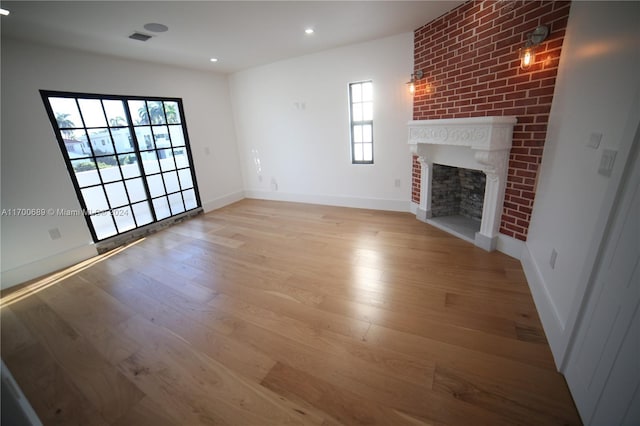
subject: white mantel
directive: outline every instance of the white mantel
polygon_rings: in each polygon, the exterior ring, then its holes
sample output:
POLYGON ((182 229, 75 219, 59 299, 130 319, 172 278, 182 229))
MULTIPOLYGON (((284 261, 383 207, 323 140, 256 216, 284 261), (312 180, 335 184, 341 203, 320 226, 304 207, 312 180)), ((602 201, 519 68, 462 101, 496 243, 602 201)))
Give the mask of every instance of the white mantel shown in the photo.
POLYGON ((421 166, 421 186, 420 203, 417 210, 417 218, 428 223, 431 218, 431 178, 434 163, 483 171, 486 175, 486 182, 482 218, 479 232, 475 233, 474 244, 491 252, 496 246, 503 206, 508 167, 509 154, 512 143, 513 127, 517 121, 516 117, 482 117, 427 120, 416 120, 408 122, 410 151, 418 155, 421 166))

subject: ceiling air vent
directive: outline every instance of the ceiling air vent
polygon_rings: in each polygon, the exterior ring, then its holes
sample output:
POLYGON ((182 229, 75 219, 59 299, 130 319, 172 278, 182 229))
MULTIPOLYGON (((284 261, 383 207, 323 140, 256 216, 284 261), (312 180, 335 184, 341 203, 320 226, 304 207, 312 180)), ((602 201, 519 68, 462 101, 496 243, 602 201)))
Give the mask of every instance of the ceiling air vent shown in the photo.
POLYGON ((132 39, 145 42, 145 41, 149 40, 152 36, 151 36, 137 32, 135 32, 128 37, 131 39, 132 39))

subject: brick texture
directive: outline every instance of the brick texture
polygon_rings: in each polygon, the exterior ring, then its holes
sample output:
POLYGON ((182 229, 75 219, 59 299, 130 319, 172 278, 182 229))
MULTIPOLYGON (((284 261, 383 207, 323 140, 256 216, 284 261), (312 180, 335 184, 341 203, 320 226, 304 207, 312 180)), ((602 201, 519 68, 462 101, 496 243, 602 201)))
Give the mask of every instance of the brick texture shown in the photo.
MULTIPOLYGON (((560 1, 503 0, 491 1, 471 0, 437 19, 417 29, 414 34, 414 70, 423 70, 425 77, 417 82, 413 105, 413 116, 415 120, 488 116, 516 116, 518 121, 514 129, 513 142, 510 158, 506 193, 500 232, 520 240, 526 240, 535 193, 538 171, 541 160, 559 60, 570 8, 570 2, 560 1), (539 25, 547 25, 550 30, 549 36, 536 50, 535 63, 526 71, 520 69, 519 50, 525 43, 527 34, 539 25)), ((412 185, 412 201, 420 203, 420 165, 415 156, 413 163, 412 185)))

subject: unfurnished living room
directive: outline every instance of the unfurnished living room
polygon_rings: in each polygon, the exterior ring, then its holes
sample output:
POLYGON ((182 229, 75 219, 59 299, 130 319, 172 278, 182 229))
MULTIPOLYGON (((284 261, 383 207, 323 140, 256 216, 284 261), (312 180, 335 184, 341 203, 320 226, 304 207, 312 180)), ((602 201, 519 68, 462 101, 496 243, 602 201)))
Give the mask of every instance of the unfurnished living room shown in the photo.
POLYGON ((1 10, 1 289, 2 425, 372 425, 640 425, 640 2, 491 0, 446 1, 1 1, 1 10))

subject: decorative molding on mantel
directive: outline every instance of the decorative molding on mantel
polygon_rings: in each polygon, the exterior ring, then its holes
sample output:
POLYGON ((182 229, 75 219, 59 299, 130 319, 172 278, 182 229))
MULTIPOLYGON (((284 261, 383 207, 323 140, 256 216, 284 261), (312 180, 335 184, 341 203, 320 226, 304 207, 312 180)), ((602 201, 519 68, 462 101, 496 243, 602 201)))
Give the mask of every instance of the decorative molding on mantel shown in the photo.
MULTIPOLYGON (((481 117, 425 120, 413 120, 408 122, 409 132, 409 145, 425 144, 459 146, 466 147, 476 150, 492 151, 510 149, 513 131, 513 127, 517 121, 516 117, 510 116, 502 117, 481 117)), ((413 148, 411 152, 417 152, 413 148)))
POLYGON ((415 216, 424 222, 431 217, 431 183, 433 164, 441 161, 445 164, 456 167, 471 168, 483 171, 487 176, 480 231, 475 234, 475 244, 488 251, 495 250, 497 243, 507 177, 509 153, 512 145, 513 128, 517 121, 516 117, 507 116, 503 117, 482 117, 428 120, 413 120, 408 123, 410 151, 416 154, 421 165, 421 187, 420 202, 415 216))

